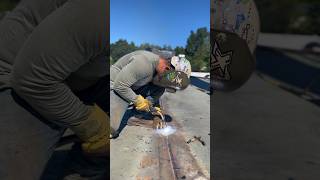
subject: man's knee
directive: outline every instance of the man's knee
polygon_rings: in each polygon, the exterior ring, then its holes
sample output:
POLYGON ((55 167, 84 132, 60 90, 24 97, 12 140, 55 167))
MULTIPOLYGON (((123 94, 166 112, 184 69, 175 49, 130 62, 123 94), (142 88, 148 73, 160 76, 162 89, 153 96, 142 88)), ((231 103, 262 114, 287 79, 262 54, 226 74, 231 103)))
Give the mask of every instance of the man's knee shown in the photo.
POLYGON ((117 129, 120 125, 122 119, 124 115, 128 108, 129 103, 127 102, 114 92, 112 91, 110 91, 110 123, 112 128, 117 129))

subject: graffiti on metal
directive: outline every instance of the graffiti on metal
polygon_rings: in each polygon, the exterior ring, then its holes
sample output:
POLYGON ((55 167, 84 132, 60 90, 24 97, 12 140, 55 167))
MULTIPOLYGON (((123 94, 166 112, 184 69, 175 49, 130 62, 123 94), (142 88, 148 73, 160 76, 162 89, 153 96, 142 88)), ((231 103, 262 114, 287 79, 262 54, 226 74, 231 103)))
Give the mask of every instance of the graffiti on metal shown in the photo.
POLYGON ((255 4, 253 0, 214 0, 212 7, 213 12, 212 16, 213 20, 212 28, 214 29, 231 32, 238 34, 238 36, 247 41, 249 47, 252 54, 256 46, 258 34, 260 30, 260 25, 258 12, 255 4))
POLYGON ((214 42, 214 43, 211 50, 211 57, 212 61, 211 66, 212 71, 216 78, 224 80, 229 80, 231 79, 230 68, 230 64, 231 66, 233 52, 231 51, 225 52, 221 52, 221 50, 219 47, 217 42, 214 42))

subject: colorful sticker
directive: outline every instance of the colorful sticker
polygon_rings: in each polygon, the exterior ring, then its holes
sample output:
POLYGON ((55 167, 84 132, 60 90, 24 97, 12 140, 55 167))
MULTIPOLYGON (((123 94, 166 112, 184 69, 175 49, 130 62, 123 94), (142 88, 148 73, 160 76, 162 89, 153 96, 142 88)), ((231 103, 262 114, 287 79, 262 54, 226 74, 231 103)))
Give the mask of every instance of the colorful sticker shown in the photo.
POLYGON ((169 72, 166 76, 167 80, 171 82, 172 83, 179 84, 177 85, 181 87, 182 85, 182 78, 180 78, 181 72, 169 72))

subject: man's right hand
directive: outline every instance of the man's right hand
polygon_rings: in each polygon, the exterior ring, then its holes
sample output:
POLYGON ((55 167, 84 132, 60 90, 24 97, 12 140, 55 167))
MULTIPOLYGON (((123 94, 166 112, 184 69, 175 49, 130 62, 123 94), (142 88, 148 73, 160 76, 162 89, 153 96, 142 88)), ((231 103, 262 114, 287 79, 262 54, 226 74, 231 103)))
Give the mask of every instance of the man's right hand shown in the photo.
POLYGON ((160 118, 156 116, 155 118, 154 116, 153 123, 153 129, 162 129, 166 127, 167 127, 166 122, 160 118))
POLYGON ((109 139, 108 135, 110 134, 110 130, 109 117, 99 106, 95 105, 91 107, 90 108, 90 112, 88 118, 81 123, 75 126, 71 127, 71 128, 75 133, 82 141, 82 149, 85 154, 95 156, 109 156, 109 139))
POLYGON ((138 111, 141 111, 150 112, 150 110, 151 102, 143 97, 144 96, 138 95, 134 103, 135 106, 138 111))

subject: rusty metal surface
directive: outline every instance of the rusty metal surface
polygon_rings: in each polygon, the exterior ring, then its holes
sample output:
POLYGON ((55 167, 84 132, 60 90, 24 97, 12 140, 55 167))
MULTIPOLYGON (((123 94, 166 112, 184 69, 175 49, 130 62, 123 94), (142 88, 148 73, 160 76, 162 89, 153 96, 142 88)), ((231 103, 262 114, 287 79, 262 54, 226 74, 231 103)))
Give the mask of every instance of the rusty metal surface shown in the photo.
POLYGON ((130 118, 127 125, 123 130, 118 138, 111 140, 111 175, 110 179, 160 180, 164 179, 168 180, 175 179, 209 179, 210 174, 207 162, 210 158, 208 147, 210 146, 209 137, 209 120, 208 116, 209 112, 209 95, 198 90, 194 87, 190 87, 179 93, 170 95, 166 93, 161 99, 161 106, 167 116, 170 116, 167 124, 175 129, 175 133, 167 137, 159 134, 159 131, 153 130, 153 121, 138 116, 130 118), (198 137, 201 136, 201 140, 205 142, 205 146, 199 141, 187 144, 187 141, 194 136, 198 137), (197 97, 196 99, 190 98, 190 93, 197 97))
MULTIPOLYGON (((160 179, 158 180, 165 179, 171 180, 184 179, 210 179, 205 176, 200 167, 198 166, 197 161, 191 153, 186 140, 183 134, 183 129, 175 119, 167 125, 173 126, 178 129, 176 133, 169 136, 165 136, 155 133, 152 135, 153 141, 153 151, 144 154, 139 164, 139 171, 136 177, 137 180, 154 179, 152 180, 160 179)), ((152 128, 152 121, 135 118, 131 118, 128 123, 128 125, 133 126, 137 126, 147 128, 152 128)))
POLYGON ((194 179, 198 178, 207 179, 201 169, 198 165, 196 160, 190 151, 189 147, 187 145, 182 133, 178 129, 177 133, 176 133, 167 137, 159 135, 157 136, 159 150, 160 168, 160 178, 167 179, 164 177, 171 177, 168 179, 194 179))
MULTIPOLYGON (((170 180, 187 179, 209 179, 202 171, 196 160, 191 152, 187 142, 184 136, 183 128, 177 121, 173 119, 168 125, 173 126, 177 129, 177 132, 169 136, 165 136, 155 133, 153 134, 154 144, 155 149, 153 153, 145 156, 140 162, 140 166, 141 170, 136 178, 137 179, 166 179, 170 180)), ((131 120, 130 125, 134 125, 133 122, 138 126, 144 125, 148 128, 151 128, 152 123, 145 120, 137 119, 135 118, 131 120), (145 124, 141 122, 146 121, 145 124)))

